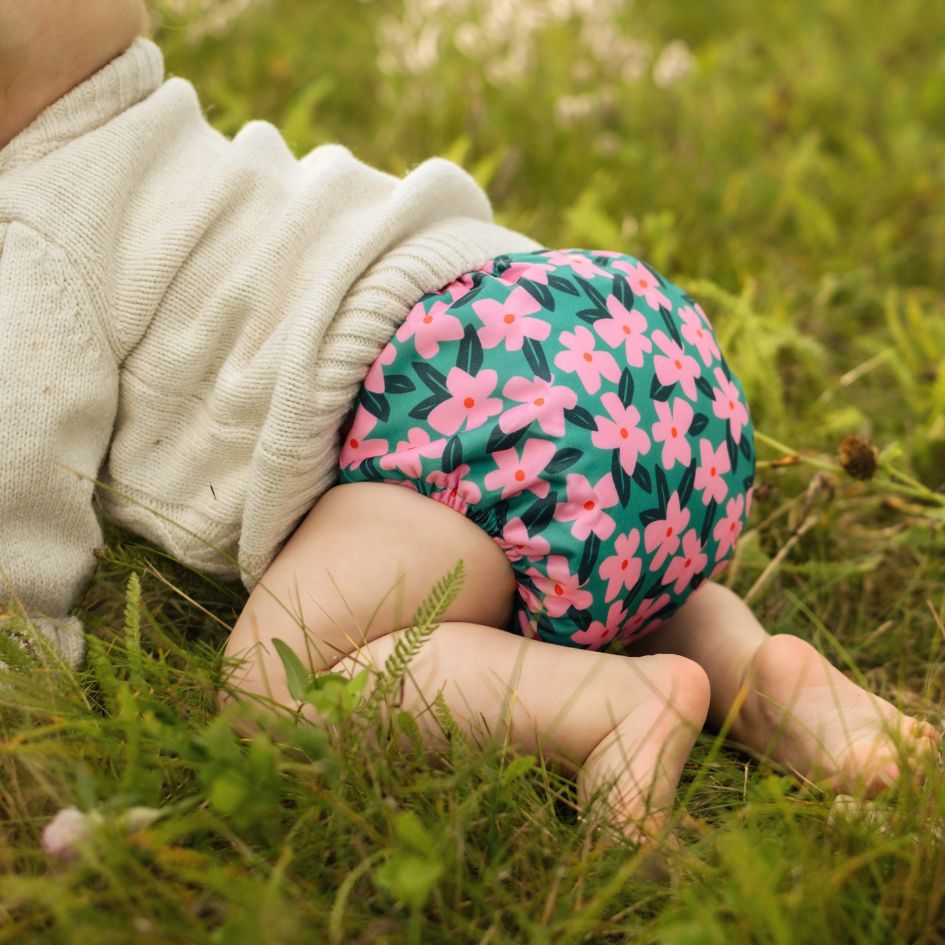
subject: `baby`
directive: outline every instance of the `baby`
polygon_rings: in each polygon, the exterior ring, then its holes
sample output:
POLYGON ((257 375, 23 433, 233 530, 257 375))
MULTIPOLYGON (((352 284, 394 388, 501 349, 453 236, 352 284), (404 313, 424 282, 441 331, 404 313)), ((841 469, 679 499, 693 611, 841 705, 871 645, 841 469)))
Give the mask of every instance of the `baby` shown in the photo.
POLYGON ((235 665, 222 701, 244 693, 292 704, 273 638, 285 640, 313 670, 350 674, 385 663, 430 588, 461 560, 465 579, 444 620, 413 661, 401 698, 432 746, 441 735, 428 707, 440 694, 459 724, 559 762, 576 773, 583 802, 601 794, 610 818, 634 838, 660 829, 694 740, 705 723, 800 776, 872 794, 898 779, 902 757, 931 753, 937 732, 855 685, 798 637, 768 635, 737 596, 711 580, 729 559, 748 513, 755 456, 747 404, 698 303, 637 259, 604 251, 551 251, 493 223, 486 195, 462 169, 435 158, 398 179, 366 167, 341 146, 323 146, 297 161, 272 126, 254 121, 230 141, 207 125, 191 85, 164 75, 161 51, 142 35, 146 18, 140 0, 0 0, 0 443, 0 602, 32 619, 7 616, 4 628, 28 647, 43 633, 73 665, 82 658, 81 626, 69 614, 90 574, 101 535, 94 508, 204 572, 242 578, 252 592, 225 648, 235 665))

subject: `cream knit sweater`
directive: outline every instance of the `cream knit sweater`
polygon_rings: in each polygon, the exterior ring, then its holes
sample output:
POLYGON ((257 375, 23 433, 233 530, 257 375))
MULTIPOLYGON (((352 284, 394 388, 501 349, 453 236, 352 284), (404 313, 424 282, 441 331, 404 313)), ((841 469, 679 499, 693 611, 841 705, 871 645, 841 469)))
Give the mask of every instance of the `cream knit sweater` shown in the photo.
POLYGON ((153 541, 186 564, 253 585, 302 516, 335 480, 340 429, 368 368, 419 297, 501 253, 535 248, 535 242, 493 224, 487 197, 467 174, 442 158, 426 161, 401 180, 371 169, 338 145, 323 146, 297 161, 273 126, 254 121, 230 141, 208 125, 189 82, 163 79, 163 61, 157 46, 143 39, 52 106, 0 151, 0 602, 51 619, 35 621, 73 665, 82 657, 81 627, 68 613, 90 575, 101 536, 92 496, 107 516, 153 541))

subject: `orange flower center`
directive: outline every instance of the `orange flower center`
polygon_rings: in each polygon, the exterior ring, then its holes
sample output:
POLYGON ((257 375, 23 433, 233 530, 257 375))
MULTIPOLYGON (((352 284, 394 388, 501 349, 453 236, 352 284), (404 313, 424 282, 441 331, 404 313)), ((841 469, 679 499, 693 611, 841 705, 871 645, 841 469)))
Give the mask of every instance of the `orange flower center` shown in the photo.
POLYGON ((525 472, 521 469, 517 469, 514 474, 515 479, 520 482, 525 479, 525 472))
POLYGON ((515 315, 511 313, 506 313, 503 320, 507 324, 511 324, 515 319, 515 315))
POLYGON ((592 354, 586 351, 583 355, 584 360, 588 362, 592 362, 592 354))
POLYGON ((678 435, 678 431, 676 427, 672 427, 671 430, 671 436, 675 439, 678 435))
POLYGON ((584 503, 584 508, 589 511, 593 510, 595 506, 594 502, 590 500, 584 503))
POLYGON ((639 283, 640 287, 644 289, 648 287, 649 283, 646 279, 641 279, 639 283))
POLYGON ((623 328, 623 332, 627 335, 633 334, 632 333, 632 329, 628 326, 624 325, 623 328))
POLYGON ((467 396, 463 402, 464 406, 468 409, 474 406, 475 402, 473 398, 467 396))
POLYGON ((359 442, 356 438, 351 438, 349 442, 350 445, 352 449, 357 449, 359 446, 359 442))
POLYGON ((559 596, 563 595, 564 591, 563 587, 559 584, 555 584, 554 588, 555 594, 559 596))
POLYGON ((626 428, 620 428, 620 436, 624 439, 625 439, 629 436, 628 431, 626 428))
POLYGON ((542 397, 538 397, 533 401, 534 405, 541 406, 545 403, 545 399, 542 397))
POLYGON ((431 315, 426 315, 423 319, 423 323, 427 324, 431 323, 433 319, 431 315))
POLYGON ((628 560, 624 559, 621 563, 621 570, 626 570, 629 564, 628 560))
POLYGON ((681 370, 682 366, 681 361, 677 359, 677 360, 674 361, 674 364, 677 370, 681 370))
POLYGON ((673 533, 673 529, 672 527, 668 527, 666 531, 666 537, 671 537, 673 533))
POLYGON ((710 470, 710 476, 715 477, 717 473, 717 469, 714 465, 710 470))

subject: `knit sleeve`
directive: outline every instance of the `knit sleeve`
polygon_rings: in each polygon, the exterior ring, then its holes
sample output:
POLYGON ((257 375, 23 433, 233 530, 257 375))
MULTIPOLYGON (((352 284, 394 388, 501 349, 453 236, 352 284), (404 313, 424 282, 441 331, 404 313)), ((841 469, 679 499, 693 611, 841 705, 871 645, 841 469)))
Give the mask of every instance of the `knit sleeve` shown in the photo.
POLYGON ((0 485, 0 631, 24 643, 33 632, 53 643, 71 665, 76 665, 83 655, 80 624, 68 615, 94 568, 94 552, 102 536, 92 505, 94 481, 107 449, 117 409, 118 367, 104 340, 97 336, 89 300, 64 253, 30 228, 16 223, 0 224, 0 485), (8 617, 12 613, 38 618, 24 632, 22 620, 8 617))

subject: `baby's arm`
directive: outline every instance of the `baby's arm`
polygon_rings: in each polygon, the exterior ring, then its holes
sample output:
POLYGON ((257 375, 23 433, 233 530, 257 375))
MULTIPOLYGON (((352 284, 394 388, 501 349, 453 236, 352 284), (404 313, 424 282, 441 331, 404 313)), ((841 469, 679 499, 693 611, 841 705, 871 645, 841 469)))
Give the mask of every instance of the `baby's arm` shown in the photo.
POLYGON ((89 308, 63 252, 31 229, 14 222, 0 224, 0 349, 3 353, 0 390, 0 611, 23 609, 29 614, 54 618, 53 622, 39 623, 71 664, 81 659, 82 643, 78 623, 66 618, 94 567, 94 551, 102 537, 92 506, 93 481, 106 452, 116 412, 118 383, 116 364, 84 318, 89 308))

